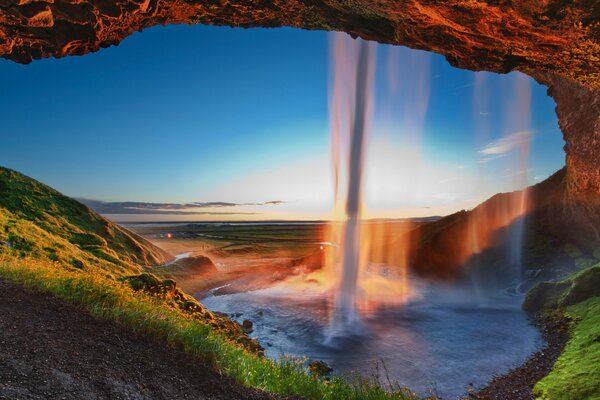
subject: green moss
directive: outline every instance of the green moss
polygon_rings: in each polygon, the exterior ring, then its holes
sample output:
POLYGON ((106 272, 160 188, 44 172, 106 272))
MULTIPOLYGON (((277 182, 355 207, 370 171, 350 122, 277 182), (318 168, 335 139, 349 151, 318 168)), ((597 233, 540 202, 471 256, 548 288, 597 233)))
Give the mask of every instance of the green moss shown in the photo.
POLYGON ((600 264, 596 264, 596 265, 577 274, 570 278, 571 285, 568 291, 565 292, 560 303, 561 306, 570 306, 586 300, 590 298, 600 296, 600 264))
POLYGON ((594 297, 566 309, 566 315, 574 321, 572 329, 571 338, 567 344, 565 349, 555 364, 551 373, 535 385, 534 390, 535 395, 541 399, 546 400, 600 399, 600 297, 594 297))
POLYGON ((598 263, 560 282, 542 282, 530 290, 527 295, 523 304, 523 309, 531 312, 560 307, 566 307, 596 296, 600 296, 600 263, 598 263))

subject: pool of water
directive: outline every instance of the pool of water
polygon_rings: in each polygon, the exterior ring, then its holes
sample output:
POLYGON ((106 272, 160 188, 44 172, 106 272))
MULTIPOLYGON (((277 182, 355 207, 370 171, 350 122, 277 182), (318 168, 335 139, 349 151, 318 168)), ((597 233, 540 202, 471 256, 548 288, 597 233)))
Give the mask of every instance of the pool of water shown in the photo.
POLYGON ((540 334, 521 310, 522 296, 508 293, 499 293, 484 299, 472 296, 465 290, 444 286, 422 286, 421 295, 403 305, 379 310, 365 315, 343 335, 331 335, 329 298, 323 294, 294 291, 280 287, 256 291, 219 296, 209 296, 201 300, 209 309, 234 315, 236 320, 250 319, 254 324, 253 336, 264 346, 268 357, 277 358, 284 354, 308 357, 312 360, 323 360, 332 366, 336 373, 357 372, 371 376, 379 365, 379 376, 386 382, 384 364, 390 379, 401 384, 422 395, 434 392, 446 399, 463 397, 469 388, 481 388, 494 376, 506 372, 524 361, 543 344, 540 334))

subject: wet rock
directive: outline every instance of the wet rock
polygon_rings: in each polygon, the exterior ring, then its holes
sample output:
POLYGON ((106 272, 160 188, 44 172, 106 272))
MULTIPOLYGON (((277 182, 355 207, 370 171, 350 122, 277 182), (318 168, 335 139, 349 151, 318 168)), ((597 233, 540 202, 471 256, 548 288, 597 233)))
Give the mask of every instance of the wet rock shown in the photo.
POLYGON ((314 361, 310 362, 308 368, 310 373, 314 376, 326 376, 333 372, 333 368, 331 368, 328 364, 323 361, 319 360, 314 361))
POLYGON ((247 336, 252 330, 252 321, 245 320, 242 326, 230 319, 228 314, 217 312, 212 312, 206 309, 201 303, 178 288, 176 282, 168 279, 162 280, 154 274, 146 273, 137 275, 124 277, 119 280, 126 283, 135 291, 139 291, 160 299, 170 306, 182 310, 203 323, 210 325, 216 333, 220 334, 239 344, 248 351, 260 356, 264 355, 264 349, 254 340, 247 336))
POLYGON ((526 297, 522 307, 525 311, 532 312, 538 311, 544 308, 553 308, 557 306, 564 291, 570 287, 570 283, 562 282, 542 282, 529 291, 526 297))
POLYGON ((253 322, 247 319, 244 319, 242 323, 242 328, 247 332, 252 332, 253 330, 253 322))

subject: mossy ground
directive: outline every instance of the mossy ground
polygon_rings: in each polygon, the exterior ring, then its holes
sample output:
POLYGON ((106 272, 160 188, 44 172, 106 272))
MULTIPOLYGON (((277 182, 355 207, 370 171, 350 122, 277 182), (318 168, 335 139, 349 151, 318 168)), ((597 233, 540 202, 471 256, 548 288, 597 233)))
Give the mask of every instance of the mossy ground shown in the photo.
POLYGON ((555 364, 553 370, 534 387, 534 394, 541 399, 548 400, 600 399, 600 297, 592 297, 587 300, 566 308, 566 315, 572 320, 571 337, 563 352, 555 364))

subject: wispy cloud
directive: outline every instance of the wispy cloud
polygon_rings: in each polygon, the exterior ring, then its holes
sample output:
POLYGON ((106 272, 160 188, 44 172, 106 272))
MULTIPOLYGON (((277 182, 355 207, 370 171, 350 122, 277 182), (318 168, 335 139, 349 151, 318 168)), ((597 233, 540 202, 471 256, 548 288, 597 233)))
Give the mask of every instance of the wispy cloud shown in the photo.
POLYGON ((459 181, 459 177, 450 177, 448 178, 442 179, 437 182, 440 184, 445 184, 457 181, 458 179, 459 181))
POLYGON ((249 203, 217 202, 170 203, 160 203, 138 202, 107 202, 89 199, 77 199, 81 202, 101 214, 137 214, 170 215, 249 215, 258 214, 255 212, 231 211, 210 211, 205 209, 223 208, 227 208, 243 206, 259 206, 278 205, 286 202, 279 200, 275 200, 263 202, 249 203))
POLYGON ((529 141, 534 132, 530 131, 520 131, 508 135, 502 138, 493 141, 481 148, 478 152, 482 157, 478 162, 488 162, 505 156, 512 151, 516 149, 524 142, 529 141))

